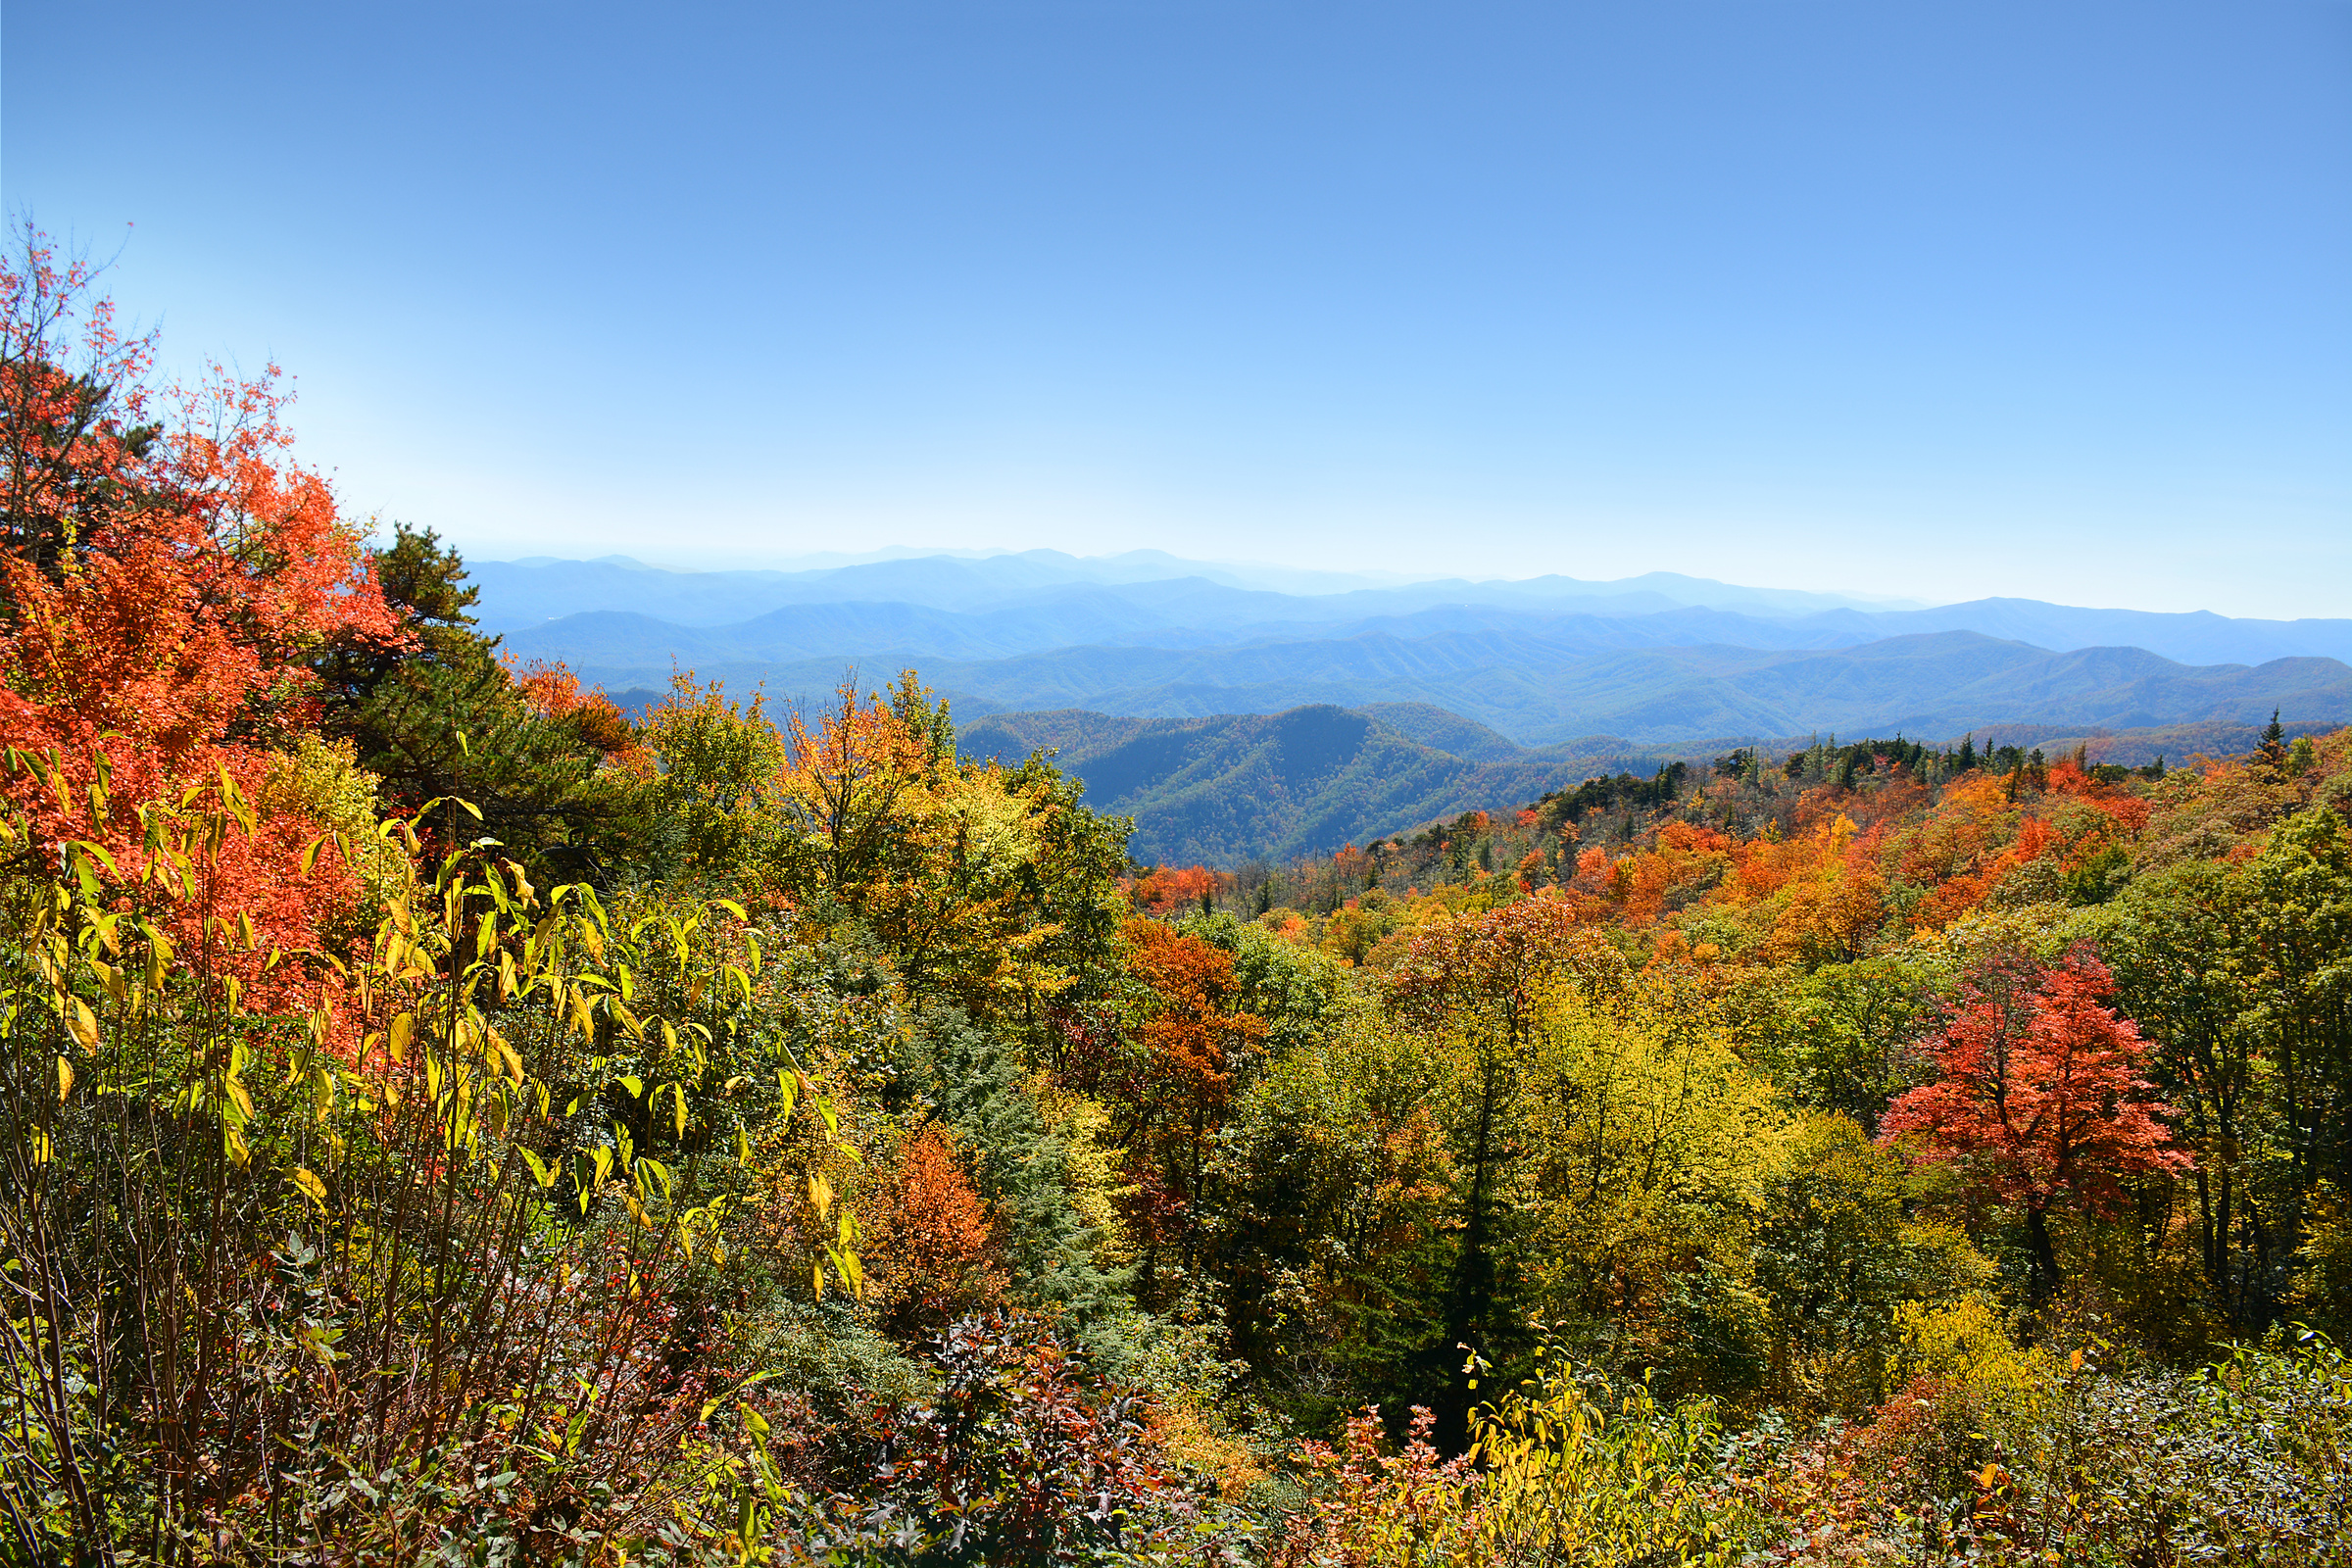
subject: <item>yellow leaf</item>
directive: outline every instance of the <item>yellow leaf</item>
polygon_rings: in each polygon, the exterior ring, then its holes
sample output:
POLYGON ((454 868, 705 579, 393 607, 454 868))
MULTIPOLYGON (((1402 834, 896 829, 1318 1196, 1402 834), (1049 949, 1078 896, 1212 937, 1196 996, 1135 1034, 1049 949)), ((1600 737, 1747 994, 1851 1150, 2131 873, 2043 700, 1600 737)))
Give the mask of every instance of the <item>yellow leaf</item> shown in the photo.
POLYGON ((325 1206, 326 1189, 321 1179, 305 1167, 295 1166, 293 1173, 293 1179, 297 1187, 321 1207, 325 1206))
POLYGON ((827 1179, 820 1173, 811 1173, 808 1180, 808 1198, 820 1218, 826 1215, 833 1200, 833 1192, 827 1179))
POLYGON ((69 997, 64 1018, 69 1032, 85 1050, 96 1051, 99 1041, 97 1018, 89 1005, 77 997, 69 997))
POLYGON ((59 1092, 59 1100, 61 1103, 67 1099, 74 1078, 73 1067, 67 1057, 60 1055, 58 1059, 59 1092))
POLYGON ((497 1029, 488 1027, 485 1031, 490 1049, 490 1059, 494 1070, 503 1069, 514 1084, 521 1084, 525 1075, 520 1056, 497 1029))

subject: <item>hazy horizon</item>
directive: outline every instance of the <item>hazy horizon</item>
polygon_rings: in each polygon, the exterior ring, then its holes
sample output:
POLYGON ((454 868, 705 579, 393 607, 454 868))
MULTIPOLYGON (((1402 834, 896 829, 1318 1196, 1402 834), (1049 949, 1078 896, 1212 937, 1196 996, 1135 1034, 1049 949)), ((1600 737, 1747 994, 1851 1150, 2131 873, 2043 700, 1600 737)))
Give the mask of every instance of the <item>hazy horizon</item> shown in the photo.
MULTIPOLYGON (((526 556, 469 555, 472 562, 522 565, 619 563, 676 573, 822 570, 890 561, 943 557, 967 560, 1053 554, 1083 562, 1115 562, 1137 556, 1157 556, 1185 564, 1242 572, 1345 578, 1353 586, 1402 586, 1436 581, 1521 582, 1555 576, 1601 584, 1639 580, 1649 575, 1671 575, 1778 592, 1810 593, 1894 608, 1926 608, 1929 600, 1859 593, 1835 584, 1737 583, 1696 572, 1668 572, 1660 567, 1610 577, 1582 577, 1571 571, 1535 570, 1483 572, 1441 571, 1348 572, 1296 561, 1199 558, 1148 545, 1122 551, 1071 552, 1049 546, 918 547, 886 543, 861 552, 822 551, 793 554, 740 555, 699 562, 690 556, 664 555, 658 546, 649 551, 615 551, 593 557, 542 553, 526 556)), ((1299 589, 1295 592, 1348 591, 1344 587, 1327 590, 1299 589)))
MULTIPOLYGON (((1888 610, 1930 609, 1985 599, 2017 599, 2066 605, 2070 608, 2160 613, 2228 613, 2201 606, 2180 611, 2119 602, 2075 603, 2023 592, 1978 594, 1965 599, 1865 593, 1837 582, 1758 581, 1689 569, 1654 567, 1604 577, 1558 570, 1342 572, 1300 562, 1199 558, 1150 546, 1123 551, 1072 552, 1050 546, 929 548, 892 544, 855 553, 836 551, 759 556, 746 554, 699 561, 690 556, 663 555, 658 547, 608 552, 598 556, 562 555, 542 551, 527 555, 468 555, 469 562, 522 565, 620 562, 666 572, 814 571, 899 560, 944 557, 972 560, 1052 552, 1082 561, 1107 562, 1138 554, 1157 554, 1189 564, 1245 573, 1345 576, 1354 580, 1346 587, 1282 589, 1298 594, 1349 591, 1351 587, 1398 587, 1439 581, 1524 582, 1552 576, 1604 585, 1636 581, 1650 575, 1670 575, 1736 588, 1819 595, 1888 610)), ((2334 615, 2232 615, 2244 619, 2341 619, 2352 613, 2352 602, 2334 615)))

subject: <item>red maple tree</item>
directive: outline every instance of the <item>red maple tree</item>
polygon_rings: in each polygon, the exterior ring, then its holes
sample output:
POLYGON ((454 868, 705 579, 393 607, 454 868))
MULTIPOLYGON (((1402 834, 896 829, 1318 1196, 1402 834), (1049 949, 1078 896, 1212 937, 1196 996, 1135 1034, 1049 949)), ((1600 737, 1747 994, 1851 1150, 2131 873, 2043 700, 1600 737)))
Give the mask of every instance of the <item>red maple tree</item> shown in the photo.
POLYGON ((2053 1206, 2070 1205, 2091 1214, 2111 1213, 2122 1203, 2125 1177, 2175 1175, 2191 1168, 2192 1155, 2174 1146, 2165 1118, 2172 1113, 2143 1072, 2148 1048, 2134 1025, 2104 1004, 2113 987, 2108 970, 2094 956, 2079 950, 2054 968, 1982 974, 1930 1051, 1941 1070, 1940 1080, 1896 1097, 1882 1121, 1882 1143, 1901 1145, 1916 1160, 1955 1165, 1972 1188, 2021 1209, 2031 1244, 2034 1299, 2044 1300, 2061 1279, 2047 1219, 2053 1206))
MULTIPOLYGON (((30 823, 36 843, 88 840, 107 850, 124 886, 139 879, 151 840, 134 808, 157 801, 235 811, 262 795, 272 744, 295 736, 314 715, 316 681, 305 657, 336 635, 401 647, 407 634, 376 584, 361 525, 343 516, 325 477, 293 462, 277 368, 244 381, 215 365, 193 387, 153 383, 154 335, 123 337, 90 269, 26 225, 0 267, 0 733, 13 754, 0 773, 0 800, 30 823)), ((313 877, 296 872, 303 845, 322 830, 296 810, 250 822, 204 859, 205 887, 179 902, 179 916, 202 923, 244 915, 253 925, 250 954, 313 946, 321 913, 349 901, 356 879, 329 855, 313 877)))

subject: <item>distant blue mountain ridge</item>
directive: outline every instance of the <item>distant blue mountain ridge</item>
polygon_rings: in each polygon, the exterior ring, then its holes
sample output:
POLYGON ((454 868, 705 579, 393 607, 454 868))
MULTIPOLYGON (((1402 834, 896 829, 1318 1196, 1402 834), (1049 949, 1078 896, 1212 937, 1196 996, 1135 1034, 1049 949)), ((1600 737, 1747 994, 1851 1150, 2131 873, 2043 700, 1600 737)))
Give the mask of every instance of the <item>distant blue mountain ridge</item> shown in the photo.
POLYGON ((680 668, 794 702, 826 691, 853 665, 869 685, 909 664, 968 715, 1053 709, 1158 718, 1280 712, 1305 705, 1433 704, 1531 748, 1603 736, 1638 746, 1834 729, 1940 739, 1995 723, 2120 728, 2257 721, 2277 707, 2291 723, 2352 720, 2352 619, 2267 620, 2070 607, 2015 598, 1894 610, 1840 595, 1748 588, 1662 572, 1605 583, 1566 578, 1363 585, 1345 574, 1289 573, 1294 592, 1265 587, 1254 571, 1147 553, 1089 560, 1041 551, 1015 555, 912 557, 796 571, 669 572, 622 561, 474 564, 481 622, 522 660, 560 660, 615 694, 659 692, 680 668))

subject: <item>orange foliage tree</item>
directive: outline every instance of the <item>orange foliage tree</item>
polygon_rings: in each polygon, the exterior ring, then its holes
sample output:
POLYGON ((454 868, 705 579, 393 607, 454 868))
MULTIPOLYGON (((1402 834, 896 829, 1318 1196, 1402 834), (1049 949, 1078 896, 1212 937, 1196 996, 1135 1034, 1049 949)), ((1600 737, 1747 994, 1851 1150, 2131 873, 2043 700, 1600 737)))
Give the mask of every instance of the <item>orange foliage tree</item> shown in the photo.
POLYGON ((1135 903, 1154 915, 1167 915, 1197 904, 1205 908, 1229 878, 1205 866, 1197 864, 1189 867, 1161 866, 1133 882, 1130 892, 1135 903))
POLYGON ((1813 862, 1788 883, 1786 902, 1775 929, 1780 938, 1809 962, 1846 961, 1860 956, 1884 920, 1885 880, 1873 861, 1869 840, 1855 841, 1856 823, 1841 815, 1820 828, 1811 844, 1813 862))
POLYGON ((568 719, 574 723, 584 741, 606 756, 632 766, 643 766, 642 746, 632 723, 601 688, 583 688, 577 676, 564 661, 530 662, 514 675, 515 688, 534 711, 543 717, 568 719))
MULTIPOLYGON (((788 757, 784 790, 806 824, 805 844, 817 859, 824 886, 854 911, 862 911, 897 862, 912 798, 923 789, 927 776, 953 762, 952 743, 943 742, 928 713, 910 712, 913 687, 895 692, 892 704, 870 695, 861 702, 852 681, 846 679, 813 723, 798 709, 787 714, 785 735, 788 757)), ((940 727, 946 720, 944 705, 936 715, 940 727)))
POLYGON ((989 1217, 947 1132, 934 1124, 907 1139, 886 1183, 869 1245, 885 1259, 876 1282, 877 1304, 886 1322, 902 1334, 931 1331, 953 1317, 1000 1305, 1006 1281, 996 1254, 989 1217))
POLYGON ((1210 1150, 1231 1106, 1240 1071, 1264 1039, 1264 1019, 1244 1008, 1231 954, 1161 923, 1137 918, 1124 928, 1129 969, 1146 991, 1128 1082, 1118 1095, 1128 1123, 1123 1129, 1139 1190, 1139 1231, 1147 1288, 1171 1249, 1188 1267, 1198 1236, 1198 1215, 1210 1150))

